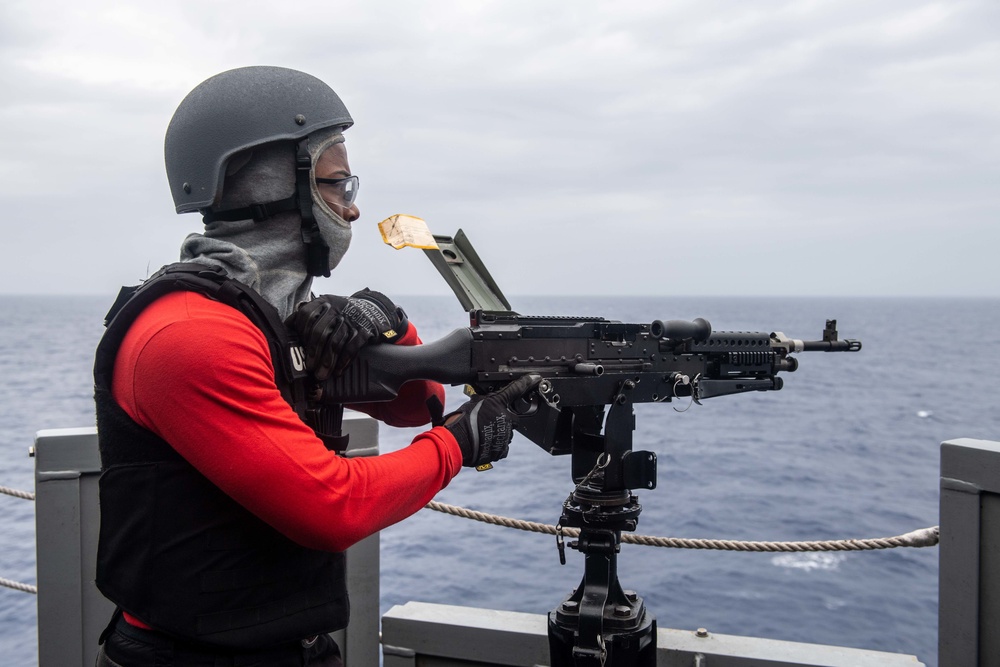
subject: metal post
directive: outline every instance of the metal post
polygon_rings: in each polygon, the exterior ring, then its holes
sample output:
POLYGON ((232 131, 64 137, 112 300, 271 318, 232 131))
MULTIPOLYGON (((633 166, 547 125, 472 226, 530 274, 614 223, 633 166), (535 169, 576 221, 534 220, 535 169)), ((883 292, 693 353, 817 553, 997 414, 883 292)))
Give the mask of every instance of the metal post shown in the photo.
POLYGON ((951 667, 1000 667, 1000 636, 996 631, 1000 618, 1000 442, 959 439, 943 443, 941 449, 939 612, 939 664, 951 667))

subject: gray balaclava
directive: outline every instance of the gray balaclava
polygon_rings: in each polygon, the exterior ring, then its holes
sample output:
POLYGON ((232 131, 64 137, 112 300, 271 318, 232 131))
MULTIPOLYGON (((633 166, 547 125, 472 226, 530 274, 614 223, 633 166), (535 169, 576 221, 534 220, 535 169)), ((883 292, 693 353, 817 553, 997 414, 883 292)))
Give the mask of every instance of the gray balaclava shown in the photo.
MULTIPOLYGON (((193 233, 186 237, 181 246, 180 259, 221 267, 231 277, 253 288, 277 309, 282 319, 287 318, 300 303, 310 298, 312 279, 307 267, 307 245, 303 242, 301 217, 298 209, 278 213, 260 222, 250 219, 238 221, 214 221, 206 223, 204 234, 193 233)), ((222 211, 285 199, 295 193, 295 168, 296 150, 294 142, 274 142, 234 155, 227 164, 221 200, 212 210, 222 211)), ((309 151, 312 163, 311 184, 314 216, 323 240, 329 248, 329 269, 337 267, 352 239, 350 224, 330 208, 318 194, 314 179, 315 164, 320 154, 331 146, 344 141, 340 128, 326 128, 309 136, 309 151)))

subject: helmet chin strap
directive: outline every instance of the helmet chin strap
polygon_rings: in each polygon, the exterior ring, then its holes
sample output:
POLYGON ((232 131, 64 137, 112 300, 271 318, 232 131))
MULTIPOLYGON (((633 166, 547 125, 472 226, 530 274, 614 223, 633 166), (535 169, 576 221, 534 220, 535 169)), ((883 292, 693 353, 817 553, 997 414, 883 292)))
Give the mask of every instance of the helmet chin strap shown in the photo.
POLYGON ((296 193, 301 219, 301 231, 302 241, 306 244, 307 254, 307 269, 310 275, 317 276, 329 277, 331 270, 329 258, 330 249, 320 232, 319 226, 313 214, 313 201, 311 193, 311 181, 312 159, 308 149, 308 136, 299 141, 297 146, 296 169, 296 193))
POLYGON ((329 255, 330 249, 320 232, 319 226, 313 214, 313 201, 311 191, 311 181, 312 159, 308 149, 308 136, 297 143, 296 166, 296 192, 291 196, 281 200, 222 211, 203 210, 203 222, 252 220, 256 222, 261 222, 281 212, 298 210, 301 218, 301 239, 306 246, 307 258, 307 270, 310 276, 329 277, 331 272, 329 255))

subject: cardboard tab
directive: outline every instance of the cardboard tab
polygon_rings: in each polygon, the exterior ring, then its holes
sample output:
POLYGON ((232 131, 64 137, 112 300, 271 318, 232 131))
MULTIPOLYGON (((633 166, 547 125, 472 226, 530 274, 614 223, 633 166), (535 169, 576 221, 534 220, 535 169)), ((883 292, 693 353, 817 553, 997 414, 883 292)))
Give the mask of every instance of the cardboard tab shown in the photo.
POLYGON ((438 249, 437 244, 425 221, 421 218, 404 214, 397 214, 389 217, 377 224, 384 242, 396 249, 410 247, 427 250, 438 249))

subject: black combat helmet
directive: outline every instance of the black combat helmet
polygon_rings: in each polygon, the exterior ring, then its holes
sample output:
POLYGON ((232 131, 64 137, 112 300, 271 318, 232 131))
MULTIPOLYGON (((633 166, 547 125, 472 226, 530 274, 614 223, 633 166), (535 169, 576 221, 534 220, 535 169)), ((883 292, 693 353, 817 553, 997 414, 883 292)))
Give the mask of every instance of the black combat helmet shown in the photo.
POLYGON ((342 101, 328 85, 311 75, 291 69, 269 66, 251 66, 226 71, 208 79, 192 90, 179 105, 168 127, 165 140, 165 160, 168 179, 177 214, 210 208, 219 201, 227 159, 240 151, 277 140, 299 140, 318 130, 330 127, 351 127, 353 121, 342 101))

